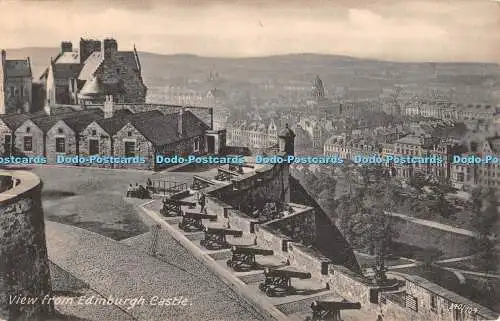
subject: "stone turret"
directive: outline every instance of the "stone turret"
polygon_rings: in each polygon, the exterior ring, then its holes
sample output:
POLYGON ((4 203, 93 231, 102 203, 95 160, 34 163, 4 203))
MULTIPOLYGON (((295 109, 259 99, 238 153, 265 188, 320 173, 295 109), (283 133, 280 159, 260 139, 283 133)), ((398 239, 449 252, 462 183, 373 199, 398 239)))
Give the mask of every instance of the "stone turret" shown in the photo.
POLYGON ((279 138, 279 152, 281 153, 285 153, 288 155, 294 155, 294 147, 295 133, 289 128, 288 124, 286 124, 284 129, 281 130, 278 136, 279 138))

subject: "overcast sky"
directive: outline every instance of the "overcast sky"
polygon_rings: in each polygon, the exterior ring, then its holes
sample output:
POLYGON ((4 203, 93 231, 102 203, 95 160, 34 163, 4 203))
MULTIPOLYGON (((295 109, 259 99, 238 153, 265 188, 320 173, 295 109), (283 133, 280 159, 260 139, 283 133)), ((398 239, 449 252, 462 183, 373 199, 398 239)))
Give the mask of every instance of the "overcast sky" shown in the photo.
POLYGON ((260 1, 256 0, 156 1, 135 0, 125 1, 88 0, 78 1, 18 1, 0 0, 0 48, 16 48, 32 46, 53 47, 58 46, 61 40, 77 41, 80 36, 100 38, 116 37, 122 50, 132 49, 134 42, 139 50, 166 54, 185 53, 208 56, 242 57, 305 52, 312 53, 337 54, 392 60, 418 61, 423 60, 448 61, 485 61, 500 62, 500 4, 485 0, 454 1, 450 0, 380 0, 294 1, 276 0, 260 1))

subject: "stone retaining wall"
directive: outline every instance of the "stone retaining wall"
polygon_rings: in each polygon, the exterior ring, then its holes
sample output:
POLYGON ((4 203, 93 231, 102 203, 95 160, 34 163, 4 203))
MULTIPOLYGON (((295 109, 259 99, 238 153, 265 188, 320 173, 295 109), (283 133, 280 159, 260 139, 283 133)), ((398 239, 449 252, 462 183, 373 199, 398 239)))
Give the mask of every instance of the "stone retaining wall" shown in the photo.
POLYGON ((46 243, 44 218, 41 201, 42 184, 38 177, 29 172, 19 171, 0 171, 0 175, 13 177, 20 184, 0 194, 0 311, 9 316, 9 320, 36 320, 39 316, 50 314, 53 310, 53 304, 43 304, 43 297, 51 298, 52 293, 50 279, 50 271, 46 243), (32 298, 32 304, 12 303, 8 300, 17 297, 32 298))

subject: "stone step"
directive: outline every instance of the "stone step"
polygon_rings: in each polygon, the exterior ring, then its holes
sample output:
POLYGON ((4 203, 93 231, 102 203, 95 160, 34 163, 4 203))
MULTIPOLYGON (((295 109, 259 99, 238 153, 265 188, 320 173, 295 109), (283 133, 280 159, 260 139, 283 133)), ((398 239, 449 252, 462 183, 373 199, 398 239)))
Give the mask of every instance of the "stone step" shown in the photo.
POLYGON ((191 241, 198 241, 203 239, 205 233, 203 232, 187 232, 189 233, 182 232, 185 234, 186 238, 190 240, 191 241))
POLYGON ((259 283, 263 281, 264 281, 265 278, 263 270, 259 270, 255 271, 252 271, 253 273, 237 275, 240 280, 247 284, 254 283, 259 283))
POLYGON ((164 217, 164 219, 168 224, 173 225, 177 225, 182 221, 182 217, 181 216, 177 216, 175 217, 164 217))
POLYGON ((208 254, 215 260, 218 261, 222 261, 226 262, 227 259, 231 258, 232 254, 230 249, 225 249, 212 253, 208 254))

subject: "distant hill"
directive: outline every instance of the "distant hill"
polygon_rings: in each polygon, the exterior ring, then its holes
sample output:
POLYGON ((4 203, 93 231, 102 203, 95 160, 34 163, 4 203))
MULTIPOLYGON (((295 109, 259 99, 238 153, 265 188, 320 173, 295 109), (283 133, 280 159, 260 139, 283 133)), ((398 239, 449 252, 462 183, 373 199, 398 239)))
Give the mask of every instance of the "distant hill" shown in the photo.
MULTIPOLYGON (((253 86, 267 82, 282 83, 293 81, 303 84, 311 84, 316 75, 320 75, 326 86, 334 86, 375 93, 394 84, 407 84, 415 86, 425 86, 434 85, 447 88, 455 87, 459 92, 466 87, 468 91, 483 91, 490 87, 500 87, 500 71, 498 65, 487 63, 413 63, 391 62, 332 55, 300 54, 252 58, 211 58, 185 54, 175 55, 166 55, 140 52, 144 79, 151 95, 160 95, 161 89, 171 85, 182 86, 195 89, 205 82, 211 71, 216 71, 221 78, 216 85, 227 91, 243 91, 253 86)), ((46 48, 31 47, 19 49, 7 49, 8 58, 21 58, 29 56, 32 62, 32 68, 35 80, 39 77, 50 62, 50 58, 58 54, 60 48, 46 48)))

